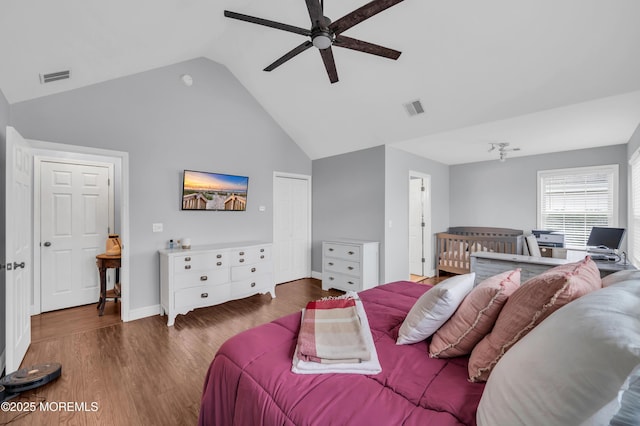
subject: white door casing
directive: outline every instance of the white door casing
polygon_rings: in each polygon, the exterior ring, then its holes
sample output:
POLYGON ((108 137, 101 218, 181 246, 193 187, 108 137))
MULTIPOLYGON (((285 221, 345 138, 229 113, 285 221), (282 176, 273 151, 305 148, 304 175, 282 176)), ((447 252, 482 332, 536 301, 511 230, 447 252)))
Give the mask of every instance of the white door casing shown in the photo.
POLYGON ((281 173, 275 172, 274 177, 274 236, 273 243, 275 278, 277 284, 311 276, 311 176, 281 173))
POLYGON ((71 162, 53 161, 37 161, 40 167, 40 242, 41 312, 98 302, 99 295, 99 279, 95 263, 95 256, 104 252, 112 215, 109 195, 110 165, 79 164, 71 162))
POLYGON ((33 156, 29 145, 13 127, 8 126, 6 137, 6 210, 5 236, 6 256, 6 316, 5 320, 6 334, 6 372, 13 372, 19 368, 31 341, 31 328, 30 309, 31 297, 30 290, 32 285, 31 212, 32 196, 31 183, 33 156))
POLYGON ((434 274, 433 257, 433 241, 431 227, 431 180, 429 175, 416 172, 410 172, 409 181, 409 266, 410 274, 414 274, 424 276, 430 276, 434 274))

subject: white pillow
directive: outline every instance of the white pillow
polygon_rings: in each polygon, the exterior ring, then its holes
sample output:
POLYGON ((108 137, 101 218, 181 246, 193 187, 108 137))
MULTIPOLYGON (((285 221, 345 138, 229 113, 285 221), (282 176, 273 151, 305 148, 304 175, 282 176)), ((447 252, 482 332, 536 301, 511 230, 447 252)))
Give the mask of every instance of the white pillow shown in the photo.
POLYGON ((419 298, 409 312, 400 329, 397 344, 412 344, 426 339, 434 333, 451 317, 467 294, 472 290, 475 279, 475 273, 471 273, 452 277, 436 285, 419 298))
POLYGON ((640 360, 640 281, 626 281, 590 293, 568 304, 552 314, 509 350, 497 364, 487 382, 477 412, 477 422, 478 426, 499 425, 575 425, 599 419, 604 412, 615 413, 616 406, 611 404, 640 360))

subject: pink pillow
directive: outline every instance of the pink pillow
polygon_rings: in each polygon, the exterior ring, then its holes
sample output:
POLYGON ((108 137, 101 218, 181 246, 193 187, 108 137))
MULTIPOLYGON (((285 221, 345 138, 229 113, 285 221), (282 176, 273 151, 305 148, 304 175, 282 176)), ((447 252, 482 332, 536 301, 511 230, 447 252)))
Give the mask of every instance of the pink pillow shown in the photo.
POLYGON ((563 306, 585 294, 601 288, 601 280, 599 271, 595 263, 587 256, 584 260, 556 267, 528 280, 509 297, 498 317, 493 330, 479 342, 472 351, 468 366, 469 377, 472 382, 486 381, 491 371, 504 354, 509 349, 537 325, 552 313, 563 306))
POLYGON ((520 287, 520 269, 513 271, 508 271, 484 280, 468 294, 454 314, 433 336, 430 346, 430 356, 436 358, 449 358, 469 354, 477 343, 491 330, 503 306, 511 294, 520 287))

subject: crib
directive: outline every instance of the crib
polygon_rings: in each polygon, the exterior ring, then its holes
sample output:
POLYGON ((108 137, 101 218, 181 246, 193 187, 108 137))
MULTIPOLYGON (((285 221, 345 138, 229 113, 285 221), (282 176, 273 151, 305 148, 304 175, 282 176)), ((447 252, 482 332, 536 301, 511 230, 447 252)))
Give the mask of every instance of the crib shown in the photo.
POLYGON ((523 231, 509 228, 479 227, 450 227, 447 232, 437 233, 437 275, 439 276, 441 271, 457 274, 462 274, 470 272, 470 253, 481 251, 515 254, 522 254, 523 248, 523 231))

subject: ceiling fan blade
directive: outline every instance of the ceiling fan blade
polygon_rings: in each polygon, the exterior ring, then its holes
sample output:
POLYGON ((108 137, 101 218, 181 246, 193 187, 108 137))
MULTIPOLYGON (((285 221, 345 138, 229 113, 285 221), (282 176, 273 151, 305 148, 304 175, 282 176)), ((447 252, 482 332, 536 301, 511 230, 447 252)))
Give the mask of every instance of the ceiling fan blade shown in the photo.
POLYGON ((319 26, 320 24, 324 22, 324 17, 322 9, 319 0, 305 0, 308 10, 311 22, 313 27, 319 26))
POLYGON ((336 67, 331 47, 325 49, 321 49, 319 50, 331 83, 336 83, 338 80, 338 76, 336 67))
POLYGON ((373 16, 403 1, 404 0, 374 0, 348 14, 332 23, 329 27, 335 34, 339 34, 344 31, 373 16))
POLYGON ((261 25, 306 36, 311 36, 311 32, 310 30, 273 21, 265 19, 242 14, 225 10, 223 15, 226 17, 235 19, 247 22, 261 25))
POLYGON ((348 37, 339 34, 334 41, 333 46, 346 48, 371 54, 395 60, 400 56, 402 52, 392 49, 348 37))
POLYGON ((306 41, 285 54, 274 62, 265 68, 264 71, 271 71, 286 62, 309 48, 313 45, 311 41, 306 41))

